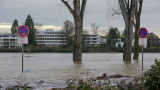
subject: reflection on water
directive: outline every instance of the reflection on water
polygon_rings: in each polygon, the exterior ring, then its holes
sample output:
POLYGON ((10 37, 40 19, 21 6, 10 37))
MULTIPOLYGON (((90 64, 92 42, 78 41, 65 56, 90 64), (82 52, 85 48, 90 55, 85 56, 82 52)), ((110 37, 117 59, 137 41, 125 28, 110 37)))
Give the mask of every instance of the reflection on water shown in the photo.
MULTIPOLYGON (((66 78, 77 77, 81 77, 85 76, 83 74, 87 72, 89 69, 90 74, 96 76, 102 75, 102 73, 107 73, 108 75, 117 74, 125 75, 130 76, 134 76, 138 75, 142 73, 141 66, 141 60, 138 61, 137 60, 133 60, 130 62, 121 60, 123 56, 122 53, 83 53, 83 58, 82 62, 74 61, 72 59, 72 54, 70 53, 25 53, 24 56, 24 70, 28 70, 28 72, 21 73, 21 53, 0 53, 0 78, 2 78, 0 81, 6 82, 8 81, 31 82, 36 82, 40 80, 44 80, 48 82, 60 83, 64 83, 64 81, 68 79, 66 78)), ((144 56, 144 71, 150 68, 151 65, 154 64, 154 60, 157 59, 155 58, 160 59, 160 57, 159 53, 145 53, 144 56)), ((141 55, 140 58, 141 59, 141 55)))

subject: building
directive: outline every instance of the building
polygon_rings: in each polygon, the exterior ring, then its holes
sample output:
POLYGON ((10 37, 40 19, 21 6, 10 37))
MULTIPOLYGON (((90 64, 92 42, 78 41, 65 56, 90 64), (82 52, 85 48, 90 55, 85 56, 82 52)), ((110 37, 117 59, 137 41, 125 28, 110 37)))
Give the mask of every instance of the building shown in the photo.
POLYGON ((86 35, 85 36, 85 46, 101 46, 101 37, 99 35, 93 34, 89 34, 91 35, 88 34, 86 35))
POLYGON ((105 37, 101 37, 101 44, 107 44, 107 38, 105 37))
POLYGON ((36 39, 37 45, 44 46, 49 46, 62 47, 66 45, 66 36, 64 31, 54 31, 51 29, 49 29, 45 31, 38 31, 36 34, 36 39))
POLYGON ((117 47, 123 47, 124 43, 124 42, 121 41, 121 38, 117 38, 115 45, 117 47))
POLYGON ((14 34, 0 34, 0 48, 19 48, 23 45, 19 44, 18 43, 18 36, 14 34))
POLYGON ((159 37, 155 34, 151 32, 152 33, 148 33, 147 40, 148 38, 148 47, 160 47, 160 41, 159 37))

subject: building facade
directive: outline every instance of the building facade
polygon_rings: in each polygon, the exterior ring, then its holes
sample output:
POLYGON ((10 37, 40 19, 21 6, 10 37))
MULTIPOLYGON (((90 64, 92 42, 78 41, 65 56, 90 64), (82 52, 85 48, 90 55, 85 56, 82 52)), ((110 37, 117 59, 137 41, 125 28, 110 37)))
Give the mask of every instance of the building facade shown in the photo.
POLYGON ((37 45, 42 46, 49 46, 62 47, 66 45, 66 36, 64 31, 54 31, 51 29, 49 29, 45 31, 38 31, 36 34, 36 39, 37 45))
POLYGON ((19 44, 18 43, 18 36, 14 34, 0 34, 0 48, 19 48, 23 45, 19 44))
POLYGON ((121 38, 117 38, 116 41, 115 46, 118 47, 123 47, 124 44, 125 43, 121 41, 121 38))
POLYGON ((102 42, 101 37, 99 35, 93 34, 88 34, 86 35, 85 36, 85 43, 84 41, 85 45, 86 46, 101 46, 102 42))

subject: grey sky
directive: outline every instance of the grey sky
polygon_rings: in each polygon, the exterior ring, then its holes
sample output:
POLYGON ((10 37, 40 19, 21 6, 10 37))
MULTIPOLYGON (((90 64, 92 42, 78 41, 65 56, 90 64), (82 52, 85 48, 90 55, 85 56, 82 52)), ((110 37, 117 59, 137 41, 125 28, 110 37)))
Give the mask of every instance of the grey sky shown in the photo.
MULTIPOLYGON (((6 24, 10 26, 13 22, 14 19, 18 19, 20 25, 21 24, 25 21, 25 20, 28 14, 30 14, 35 22, 44 24, 45 25, 53 25, 57 27, 62 27, 65 20, 69 20, 73 21, 71 14, 69 12, 66 7, 62 4, 60 0, 0 0, 0 32, 4 32, 4 30, 10 28, 4 28, 4 27, 6 24), (3 24, 3 28, 2 26, 3 24)), ((91 23, 95 22, 96 23, 101 26, 101 29, 108 29, 109 26, 117 27, 122 31, 124 28, 124 23, 122 17, 123 16, 117 16, 113 18, 109 17, 107 17, 110 12, 109 9, 110 5, 117 6, 118 3, 115 3, 116 0, 88 0, 85 14, 84 23, 84 27, 90 27, 91 23)), ((159 31, 160 25, 160 16, 159 18, 160 12, 160 4, 160 0, 144 0, 142 17, 141 22, 142 23, 141 26, 147 28, 149 32, 153 32, 159 34, 160 34, 160 29, 159 31)), ((73 0, 69 0, 67 1, 71 1, 73 0)))

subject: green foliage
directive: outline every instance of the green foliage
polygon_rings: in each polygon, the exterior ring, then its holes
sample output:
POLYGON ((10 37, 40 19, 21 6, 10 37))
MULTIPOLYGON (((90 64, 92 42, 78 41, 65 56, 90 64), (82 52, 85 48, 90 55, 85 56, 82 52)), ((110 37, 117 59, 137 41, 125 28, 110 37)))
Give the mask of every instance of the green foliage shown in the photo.
POLYGON ((149 90, 160 90, 160 62, 156 60, 155 61, 155 65, 152 65, 150 70, 149 70, 142 75, 142 79, 144 82, 144 86, 149 90))
POLYGON ((26 21, 25 20, 25 24, 29 29, 29 33, 28 37, 29 45, 31 45, 35 46, 36 44, 35 37, 36 29, 34 27, 34 23, 31 16, 29 15, 28 14, 26 21))
POLYGON ((111 27, 107 36, 107 44, 110 46, 115 46, 116 40, 116 39, 120 37, 120 32, 119 34, 118 28, 114 27, 116 28, 111 27))
POLYGON ((15 19, 12 25, 11 30, 12 35, 13 34, 17 34, 17 30, 19 25, 18 26, 18 22, 17 19, 15 19))

